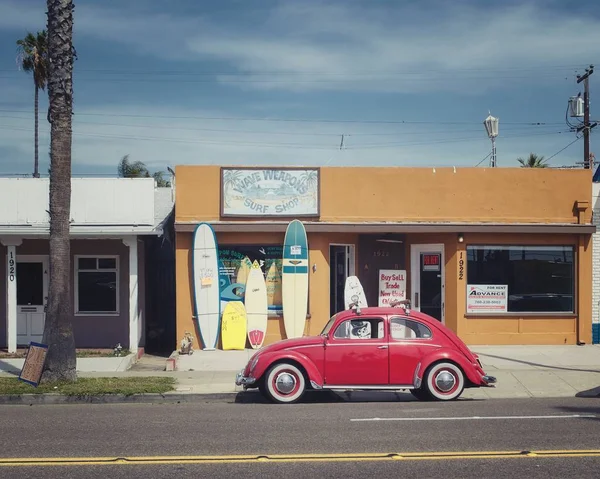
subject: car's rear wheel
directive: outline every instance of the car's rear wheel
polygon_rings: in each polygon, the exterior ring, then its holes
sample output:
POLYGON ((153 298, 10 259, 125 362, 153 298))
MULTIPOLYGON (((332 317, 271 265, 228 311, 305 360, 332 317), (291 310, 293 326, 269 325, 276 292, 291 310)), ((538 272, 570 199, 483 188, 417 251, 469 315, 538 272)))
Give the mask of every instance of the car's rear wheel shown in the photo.
POLYGON ((293 364, 287 363, 279 363, 272 366, 267 372, 264 377, 264 390, 268 398, 274 402, 287 404, 297 402, 303 395, 306 389, 306 381, 303 373, 298 367, 293 364))
POLYGON ((465 379, 462 370, 455 364, 448 362, 440 362, 431 366, 426 373, 423 382, 423 388, 435 400, 447 401, 457 399, 463 392, 465 384, 465 379))

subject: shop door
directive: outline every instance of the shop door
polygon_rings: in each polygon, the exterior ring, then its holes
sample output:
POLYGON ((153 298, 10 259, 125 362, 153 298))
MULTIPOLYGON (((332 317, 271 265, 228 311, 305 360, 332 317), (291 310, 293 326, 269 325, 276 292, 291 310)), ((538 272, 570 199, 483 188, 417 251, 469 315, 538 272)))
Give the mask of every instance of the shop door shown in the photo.
POLYGON ((45 307, 47 299, 48 279, 48 258, 43 256, 22 256, 17 258, 16 276, 17 280, 17 345, 27 345, 31 342, 42 342, 45 319, 45 307))
POLYGON ((344 292, 346 277, 354 275, 354 245, 347 245, 331 244, 330 249, 330 316, 345 309, 344 298, 344 292))
POLYGON ((418 244, 416 245, 411 245, 411 304, 413 309, 422 312, 435 318, 443 323, 444 321, 444 249, 442 244, 418 244))

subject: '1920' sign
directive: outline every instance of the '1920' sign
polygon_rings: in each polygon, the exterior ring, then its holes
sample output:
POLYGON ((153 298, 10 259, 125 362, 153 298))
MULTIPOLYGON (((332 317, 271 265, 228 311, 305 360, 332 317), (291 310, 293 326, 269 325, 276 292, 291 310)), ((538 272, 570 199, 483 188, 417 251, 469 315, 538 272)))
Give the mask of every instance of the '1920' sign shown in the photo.
POLYGON ((278 169, 234 168, 223 168, 221 172, 222 216, 289 216, 294 217, 319 215, 319 170, 315 168, 311 169, 289 168, 278 169))

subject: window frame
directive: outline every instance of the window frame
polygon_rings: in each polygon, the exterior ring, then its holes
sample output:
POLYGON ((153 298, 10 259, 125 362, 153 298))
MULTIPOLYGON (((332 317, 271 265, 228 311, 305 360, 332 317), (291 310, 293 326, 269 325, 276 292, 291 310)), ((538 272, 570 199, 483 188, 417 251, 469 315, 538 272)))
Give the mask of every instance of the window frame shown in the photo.
POLYGON ((404 316, 398 315, 389 317, 389 339, 395 341, 399 342, 408 341, 432 341, 434 338, 434 333, 433 329, 423 322, 416 319, 404 316), (429 337, 401 338, 394 338, 392 334, 392 323, 394 319, 402 320, 406 323, 408 321, 415 323, 425 328, 429 331, 430 335, 429 337))
MULTIPOLYGON (((578 248, 576 244, 565 242, 547 244, 531 243, 511 243, 507 244, 489 243, 479 243, 465 244, 464 250, 465 256, 465 278, 464 287, 465 309, 464 317, 469 318, 483 318, 488 317, 492 318, 505 317, 520 317, 524 318, 531 317, 548 317, 571 318, 578 316, 578 308, 579 284, 577 270, 578 272, 578 248), (477 313, 467 312, 467 285, 469 285, 469 277, 468 258, 469 248, 483 248, 494 249, 511 248, 509 247, 529 248, 533 249, 538 248, 544 248, 548 249, 555 248, 571 248, 573 256, 572 269, 573 293, 573 311, 517 311, 477 313)), ((508 291, 509 296, 511 291, 508 291)))
POLYGON ((74 304, 74 316, 81 317, 111 317, 120 316, 120 255, 74 255, 74 304), (99 272, 103 271, 114 272, 116 275, 116 300, 115 307, 116 311, 96 312, 81 312, 79 309, 79 300, 78 296, 79 290, 79 272, 99 272), (98 261, 96 264, 96 270, 84 269, 79 270, 79 259, 115 259, 115 268, 109 268, 98 269, 98 261))

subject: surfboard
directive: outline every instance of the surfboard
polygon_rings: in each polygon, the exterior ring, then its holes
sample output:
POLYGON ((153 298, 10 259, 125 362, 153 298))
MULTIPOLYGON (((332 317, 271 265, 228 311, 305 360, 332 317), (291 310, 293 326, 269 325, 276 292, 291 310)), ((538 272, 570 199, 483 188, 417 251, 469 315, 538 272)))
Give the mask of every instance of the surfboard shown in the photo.
POLYGON ((305 327, 308 303, 308 246, 306 233, 303 223, 298 220, 292 220, 287 227, 284 240, 283 255, 282 288, 282 297, 284 324, 287 338, 302 337, 305 327))
POLYGON ((219 288, 220 284, 218 258, 218 250, 215 233, 208 223, 199 223, 195 230, 193 236, 192 276, 193 286, 192 286, 195 316, 197 321, 201 340, 205 350, 215 350, 218 341, 221 317, 220 298, 219 288))
POLYGON ((266 281, 267 289, 268 309, 272 311, 280 311, 282 307, 282 288, 280 271, 275 262, 272 262, 267 273, 265 281, 266 281))
POLYGON ((246 332, 247 316, 244 304, 240 301, 229 301, 223 312, 221 327, 222 341, 222 346, 223 350, 244 350, 246 342, 246 332))
POLYGON ((365 294, 362 286, 357 276, 349 276, 346 278, 344 292, 345 309, 349 309, 350 305, 353 301, 353 296, 357 296, 358 303, 361 308, 365 308, 368 306, 365 294))
POLYGON ((247 333, 250 344, 253 349, 257 349, 261 347, 265 338, 267 327, 268 308, 267 287, 263 273, 257 260, 255 260, 252 265, 251 269, 246 282, 245 304, 247 320, 247 333))
MULTIPOLYGON (((246 255, 241 262, 237 272, 236 283, 238 284, 245 285, 249 273, 252 267, 252 263, 246 255)), ((241 291, 238 289, 235 294, 243 298, 243 290, 241 291)))

